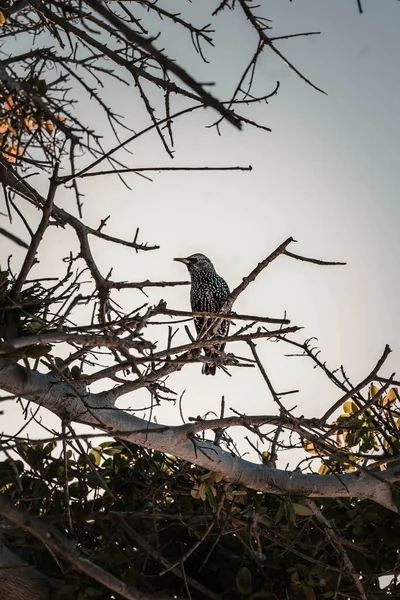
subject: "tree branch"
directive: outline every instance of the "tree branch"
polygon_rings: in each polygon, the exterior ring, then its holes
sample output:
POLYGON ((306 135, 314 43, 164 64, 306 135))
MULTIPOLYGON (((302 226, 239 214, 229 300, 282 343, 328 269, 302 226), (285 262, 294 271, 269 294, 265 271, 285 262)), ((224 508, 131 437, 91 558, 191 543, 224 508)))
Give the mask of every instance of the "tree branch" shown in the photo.
POLYGON ((0 513, 15 524, 26 530, 38 539, 42 541, 44 545, 52 550, 59 555, 77 570, 87 575, 100 583, 110 590, 129 600, 150 600, 148 595, 142 593, 132 585, 128 585, 81 555, 75 546, 60 533, 56 528, 44 525, 38 518, 30 515, 27 511, 23 511, 12 504, 4 495, 0 495, 0 513))
POLYGON ((48 195, 46 201, 43 206, 43 212, 41 221, 33 237, 20 272, 10 294, 11 298, 15 301, 18 301, 24 283, 34 263, 36 255, 39 245, 48 226, 51 214, 52 214, 53 206, 57 186, 55 182, 58 171, 58 165, 54 171, 50 184, 48 195))
POLYGON ((128 26, 105 6, 96 0, 86 0, 86 3, 113 25, 116 29, 124 34, 127 40, 142 48, 152 56, 166 71, 170 71, 175 75, 201 98, 205 106, 209 106, 213 108, 218 112, 237 128, 241 130, 241 125, 240 121, 233 112, 225 108, 223 104, 204 90, 203 86, 196 81, 181 67, 162 53, 161 51, 157 50, 150 40, 143 37, 128 26))
POLYGON ((84 401, 72 391, 70 386, 60 381, 53 375, 44 375, 32 370, 30 374, 22 367, 0 356, 0 370, 2 381, 2 388, 5 392, 26 398, 52 411, 61 417, 91 425, 127 441, 174 455, 209 470, 221 473, 226 481, 231 482, 266 493, 299 495, 309 497, 328 497, 332 498, 347 497, 366 498, 374 501, 397 513, 397 506, 392 494, 391 483, 400 482, 400 467, 396 467, 372 476, 365 472, 346 473, 340 476, 304 474, 299 471, 292 472, 268 467, 261 464, 254 464, 216 446, 211 442, 188 439, 185 433, 173 427, 157 425, 138 418, 122 410, 116 410, 108 392, 94 393, 85 393, 84 401))

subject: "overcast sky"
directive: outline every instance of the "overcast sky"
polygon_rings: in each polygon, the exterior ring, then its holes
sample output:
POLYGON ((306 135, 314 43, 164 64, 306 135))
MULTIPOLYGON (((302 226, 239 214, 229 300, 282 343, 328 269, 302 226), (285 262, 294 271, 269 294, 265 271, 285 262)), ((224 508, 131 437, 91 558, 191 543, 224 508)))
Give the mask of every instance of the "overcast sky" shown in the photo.
MULTIPOLYGON (((154 135, 128 147, 134 154, 123 159, 130 166, 253 166, 252 172, 175 173, 154 174, 152 184, 132 174, 126 178, 133 190, 129 191, 113 176, 85 179, 84 221, 97 226, 102 218, 111 213, 109 232, 129 239, 140 225, 142 240, 161 245, 161 251, 145 254, 93 243, 103 273, 114 267, 113 279, 186 279, 185 267, 171 259, 201 251, 208 256, 232 288, 289 235, 297 240, 291 251, 317 258, 346 261, 347 267, 319 267, 281 257, 258 278, 237 301, 236 311, 278 317, 286 311, 293 324, 305 326, 296 339, 316 336, 324 357, 333 369, 343 362, 353 383, 370 371, 388 342, 393 352, 385 374, 396 370, 400 358, 399 277, 399 163, 400 121, 398 117, 400 36, 400 3, 395 0, 363 0, 364 14, 358 15, 356 0, 310 0, 294 1, 272 0, 265 4, 265 16, 273 20, 274 35, 321 30, 321 35, 280 41, 277 46, 312 82, 326 91, 326 96, 312 89, 271 53, 265 52, 255 85, 255 93, 272 91, 278 79, 281 85, 278 95, 266 104, 249 109, 246 114, 272 128, 271 134, 245 127, 241 133, 224 124, 221 137, 205 127, 216 119, 211 110, 185 117, 176 123, 175 160, 169 159, 154 135)), ((255 50, 257 41, 251 28, 235 11, 220 16, 214 49, 204 49, 212 65, 205 65, 190 49, 190 39, 167 27, 161 45, 200 81, 220 81, 212 92, 223 100, 230 96, 238 75, 255 50)), ((256 369, 231 369, 231 378, 219 372, 215 378, 201 376, 199 364, 171 377, 168 385, 184 396, 183 411, 186 417, 218 410, 222 394, 228 406, 249 414, 277 413, 271 398, 256 369)), ((301 387, 301 394, 286 398, 288 408, 297 404, 296 415, 319 416, 340 395, 305 359, 281 358, 288 348, 262 341, 257 346, 277 391, 301 387)), ((46 236, 37 273, 57 269, 73 235, 57 230, 46 236)), ((142 129, 149 119, 139 106, 134 89, 126 89, 118 100, 133 129, 142 129)), ((199 3, 170 2, 171 8, 179 5, 184 16, 198 24, 208 23, 216 2, 205 0, 199 3)), ((189 309, 189 289, 179 288, 153 293, 151 300, 165 299, 172 308, 189 309)), ((180 423, 177 406, 168 405, 156 409, 158 422, 180 423)), ((144 302, 143 296, 131 292, 119 298, 129 310, 144 302)), ((119 405, 132 407, 148 401, 144 393, 124 398, 119 405)), ((5 427, 20 409, 14 404, 6 405, 5 427)), ((22 253, 4 243, 8 253, 13 251, 17 265, 22 253)), ((65 194, 64 205, 74 211, 73 200, 65 194)), ((102 96, 112 98, 115 91, 108 86, 102 96)), ((112 147, 111 137, 105 139, 106 147, 112 147)), ((79 108, 86 109, 83 97, 79 108)), ((39 185, 47 185, 45 176, 39 185)))

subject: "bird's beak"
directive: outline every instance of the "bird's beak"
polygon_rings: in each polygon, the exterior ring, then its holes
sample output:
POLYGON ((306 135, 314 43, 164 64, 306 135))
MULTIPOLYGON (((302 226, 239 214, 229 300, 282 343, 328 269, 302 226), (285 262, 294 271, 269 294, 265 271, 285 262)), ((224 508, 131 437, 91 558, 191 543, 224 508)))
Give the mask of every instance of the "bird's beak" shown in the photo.
POLYGON ((189 262, 190 261, 186 258, 174 258, 173 260, 181 262, 185 264, 188 264, 189 262))

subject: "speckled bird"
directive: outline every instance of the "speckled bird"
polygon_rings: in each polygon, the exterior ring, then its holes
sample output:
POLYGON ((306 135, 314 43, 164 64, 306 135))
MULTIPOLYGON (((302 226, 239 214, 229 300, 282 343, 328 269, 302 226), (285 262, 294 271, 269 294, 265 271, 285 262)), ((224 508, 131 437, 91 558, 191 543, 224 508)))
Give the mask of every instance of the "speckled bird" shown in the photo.
MULTIPOLYGON (((183 263, 187 266, 191 279, 191 291, 190 295, 191 303, 191 308, 193 312, 204 312, 217 313, 221 308, 228 297, 230 292, 227 284, 224 279, 217 274, 211 261, 203 254, 197 253, 185 258, 177 258, 173 259, 183 263)), ((205 335, 205 339, 216 336, 220 337, 228 335, 229 325, 229 320, 221 321, 216 331, 212 332, 214 319, 198 318, 194 319, 196 329, 198 336, 202 335, 210 326, 210 330, 205 335)), ((212 348, 204 348, 205 356, 210 359, 219 358, 218 352, 222 352, 225 347, 225 343, 214 345, 214 352, 212 348)), ((215 375, 216 371, 216 365, 204 363, 202 373, 209 375, 215 375)))

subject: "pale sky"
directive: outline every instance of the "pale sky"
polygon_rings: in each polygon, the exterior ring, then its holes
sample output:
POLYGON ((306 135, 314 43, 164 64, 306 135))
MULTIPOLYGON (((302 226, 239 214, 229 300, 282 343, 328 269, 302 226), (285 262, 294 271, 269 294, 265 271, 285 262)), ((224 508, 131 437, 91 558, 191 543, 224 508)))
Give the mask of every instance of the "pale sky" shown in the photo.
MULTIPOLYGON (((347 267, 318 267, 282 257, 260 275, 235 304, 236 311, 280 318, 285 310, 293 324, 305 327, 295 339, 317 336, 322 355, 333 369, 343 363, 354 384, 369 372, 388 342, 393 351, 385 375, 396 370, 400 356, 400 319, 398 314, 400 245, 398 231, 400 207, 398 202, 400 126, 398 116, 400 35, 400 4, 395 0, 363 0, 364 15, 358 15, 356 0, 309 0, 295 1, 271 0, 263 14, 274 21, 273 35, 321 30, 320 36, 283 40, 276 45, 303 74, 329 94, 325 96, 303 82, 269 51, 263 57, 254 93, 272 91, 278 79, 281 85, 278 95, 265 104, 246 109, 246 114, 273 129, 271 134, 245 127, 241 133, 224 123, 221 137, 205 127, 216 119, 215 113, 205 110, 185 117, 175 125, 175 159, 168 159, 155 134, 128 146, 133 155, 119 155, 130 166, 207 166, 252 165, 253 172, 173 173, 154 174, 152 184, 133 174, 125 177, 133 191, 127 190, 115 176, 84 179, 84 221, 94 226, 111 213, 108 233, 131 239, 139 225, 142 240, 161 245, 160 251, 143 254, 128 249, 91 242, 103 273, 114 267, 113 279, 186 280, 186 268, 171 259, 201 251, 208 256, 232 289, 261 260, 290 235, 299 241, 289 249, 297 253, 321 259, 347 261, 347 267)), ((192 50, 190 39, 172 28, 166 29, 161 45, 200 81, 220 81, 211 91, 224 100, 230 96, 241 70, 254 52, 257 41, 251 29, 236 11, 220 15, 215 49, 205 47, 205 56, 213 63, 206 66, 192 50)), ((202 377, 200 364, 173 375, 167 382, 179 395, 185 390, 183 410, 186 417, 218 410, 222 394, 227 406, 252 415, 277 413, 270 396, 257 369, 230 369, 232 376, 202 377)), ((296 415, 320 416, 340 393, 303 359, 281 357, 289 348, 261 340, 257 346, 272 381, 278 391, 301 387, 301 394, 286 398, 288 408, 297 404, 296 415)), ((114 100, 132 128, 139 131, 149 122, 132 87, 113 88, 108 82, 101 96, 114 100)), ((70 231, 53 230, 45 237, 36 274, 56 270, 74 238, 70 231)), ((170 11, 176 6, 197 25, 208 23, 216 2, 204 0, 200 3, 169 2, 170 11)), ((189 310, 189 288, 163 289, 150 294, 151 302, 163 297, 171 308, 189 310)), ((170 404, 156 408, 157 421, 180 424, 178 408, 170 404)), ((129 291, 114 297, 130 310, 146 301, 141 293, 129 291)), ((119 405, 133 408, 149 403, 145 392, 125 397, 119 405)), ((21 412, 14 403, 5 404, 4 431, 21 412)), ((2 261, 12 251, 17 266, 24 253, 2 239, 2 261)), ((64 193, 63 205, 74 213, 74 198, 64 193)), ((92 103, 82 98, 77 110, 95 110, 92 103)), ((47 185, 46 176, 36 177, 42 190, 47 185)), ((115 144, 109 135, 103 143, 107 150, 115 144)), ((164 28, 165 22, 154 21, 156 27, 164 28)), ((27 238, 18 225, 14 231, 27 238)), ((239 353, 249 354, 245 348, 236 348, 239 353)), ((0 223, 7 228, 4 216, 0 223)))

